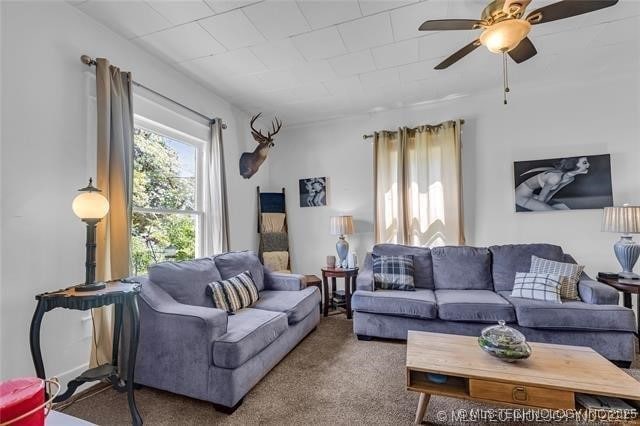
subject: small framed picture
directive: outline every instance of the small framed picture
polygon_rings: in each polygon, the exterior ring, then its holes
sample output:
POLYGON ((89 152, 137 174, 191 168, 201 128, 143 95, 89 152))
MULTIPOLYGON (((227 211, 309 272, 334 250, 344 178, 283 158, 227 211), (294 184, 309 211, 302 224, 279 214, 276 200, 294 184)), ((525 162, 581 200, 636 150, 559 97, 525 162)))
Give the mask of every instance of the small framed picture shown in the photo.
POLYGON ((300 207, 319 207, 327 205, 327 177, 316 177, 312 178, 299 179, 300 207))

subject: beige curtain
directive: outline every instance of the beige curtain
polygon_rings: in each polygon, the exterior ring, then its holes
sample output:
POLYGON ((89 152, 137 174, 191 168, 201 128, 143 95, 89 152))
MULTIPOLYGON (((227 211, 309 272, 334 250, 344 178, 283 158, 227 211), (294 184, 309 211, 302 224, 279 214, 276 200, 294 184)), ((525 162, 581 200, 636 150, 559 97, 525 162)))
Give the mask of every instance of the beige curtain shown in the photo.
POLYGON ((205 197, 206 198, 207 218, 205 225, 205 255, 212 255, 222 253, 228 251, 229 247, 229 234, 228 209, 222 133, 222 123, 220 119, 215 119, 210 126, 210 140, 207 149, 207 157, 205 197))
MULTIPOLYGON (((110 208, 108 215, 97 225, 96 279, 104 282, 129 276, 129 252, 132 182, 132 155, 134 123, 133 119, 131 74, 110 65, 106 59, 98 57, 96 66, 97 122, 97 186, 109 200, 110 208)), ((112 341, 112 308, 94 309, 94 322, 95 332, 90 362, 92 366, 100 365, 111 361, 112 341)))
POLYGON ((378 132, 374 134, 375 233, 376 243, 392 243, 422 246, 460 245, 465 243, 463 228, 460 121, 449 121, 436 126, 422 126, 415 128, 402 128, 395 132, 378 132))

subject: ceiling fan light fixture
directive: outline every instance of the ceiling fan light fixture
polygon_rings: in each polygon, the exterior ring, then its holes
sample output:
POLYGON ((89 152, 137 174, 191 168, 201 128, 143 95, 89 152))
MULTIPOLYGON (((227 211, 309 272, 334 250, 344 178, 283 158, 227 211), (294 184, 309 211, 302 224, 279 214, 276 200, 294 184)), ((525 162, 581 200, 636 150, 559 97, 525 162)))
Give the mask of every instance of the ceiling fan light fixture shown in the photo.
POLYGON ((494 53, 505 53, 515 48, 528 34, 531 28, 531 24, 527 21, 522 19, 511 19, 498 22, 485 29, 480 36, 480 42, 490 51, 494 53))

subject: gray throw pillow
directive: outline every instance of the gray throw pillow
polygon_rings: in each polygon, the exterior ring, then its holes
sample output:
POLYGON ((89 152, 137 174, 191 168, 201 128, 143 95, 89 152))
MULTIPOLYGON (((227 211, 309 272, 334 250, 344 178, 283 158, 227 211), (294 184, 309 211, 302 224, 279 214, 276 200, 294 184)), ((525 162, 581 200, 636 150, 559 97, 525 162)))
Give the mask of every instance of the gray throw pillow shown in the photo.
POLYGON ((563 299, 574 300, 580 300, 578 292, 577 284, 584 269, 584 266, 570 263, 564 263, 542 258, 532 255, 531 260, 531 267, 529 272, 535 273, 560 275, 561 283, 560 294, 563 299))
POLYGON ((373 263, 374 289, 396 290, 415 291, 413 256, 384 256, 372 254, 373 263))
POLYGON ((562 303, 560 293, 561 283, 561 279, 560 275, 517 272, 515 277, 514 286, 511 295, 513 297, 531 299, 556 303, 562 303))

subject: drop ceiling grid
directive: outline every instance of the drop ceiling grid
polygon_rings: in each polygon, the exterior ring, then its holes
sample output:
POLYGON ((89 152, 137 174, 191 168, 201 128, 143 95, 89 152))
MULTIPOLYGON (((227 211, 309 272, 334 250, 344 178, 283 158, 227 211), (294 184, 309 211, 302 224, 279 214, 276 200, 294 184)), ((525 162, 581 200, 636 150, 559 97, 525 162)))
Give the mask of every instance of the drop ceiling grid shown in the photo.
MULTIPOLYGON (((244 108, 259 104, 292 112, 317 100, 319 107, 335 102, 337 109, 373 107, 390 95, 389 102, 402 103, 399 96, 408 99, 457 93, 456 86, 472 92, 475 82, 481 91, 487 72, 476 72, 475 66, 486 66, 490 58, 475 58, 489 53, 481 50, 449 70, 453 77, 431 70, 435 64, 477 36, 468 32, 419 33, 416 28, 424 19, 469 18, 478 15, 486 2, 482 0, 431 0, 385 1, 343 0, 338 3, 313 0, 218 1, 210 0, 189 3, 186 9, 179 8, 176 1, 153 0, 132 2, 131 16, 123 20, 117 5, 90 0, 72 4, 147 50, 244 108), (143 29, 126 27, 148 13, 152 16, 143 29), (459 84, 464 71, 468 71, 463 84, 459 84), (331 11, 332 3, 339 5, 331 11)), ((609 15, 576 17, 567 27, 551 26, 540 34, 540 46, 549 46, 547 65, 560 53, 576 44, 580 50, 598 42, 603 33, 611 44, 624 35, 603 31, 607 21, 623 20, 640 13, 640 3, 609 15), (580 30, 564 39, 553 40, 574 28, 580 30), (589 31, 590 26, 599 26, 598 31, 589 31)), ((529 10, 548 4, 552 0, 534 0, 529 10)))

